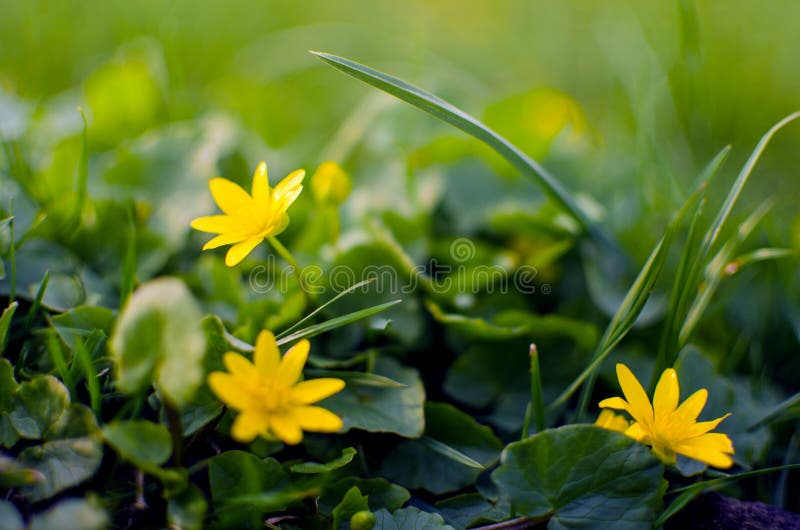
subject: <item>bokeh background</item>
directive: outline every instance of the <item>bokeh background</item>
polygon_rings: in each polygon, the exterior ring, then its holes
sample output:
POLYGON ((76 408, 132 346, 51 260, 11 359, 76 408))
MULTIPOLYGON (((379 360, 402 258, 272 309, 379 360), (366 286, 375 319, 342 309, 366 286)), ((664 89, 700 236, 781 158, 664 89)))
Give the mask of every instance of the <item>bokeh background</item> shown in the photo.
MULTIPOLYGON (((13 195, 18 234, 30 232, 18 253, 19 292, 32 298, 47 268, 52 272, 44 305, 57 311, 85 303, 115 307, 132 236, 138 282, 163 274, 181 274, 209 311, 220 315, 237 335, 252 338, 259 328, 283 328, 303 315, 302 297, 261 296, 247 286, 246 270, 269 252, 262 245, 238 271, 226 270, 219 254, 200 254, 205 236, 190 232, 189 220, 215 211, 206 182, 219 174, 247 185, 257 161, 268 160, 272 182, 300 166, 312 172, 324 160, 338 161, 353 177, 353 193, 342 207, 342 239, 333 249, 308 192, 293 207, 291 225, 281 238, 302 261, 359 267, 390 262, 397 257, 370 242, 387 229, 416 264, 435 256, 447 261, 452 239, 466 237, 476 242, 475 264, 534 265, 553 296, 453 298, 453 311, 489 319, 510 308, 577 319, 582 323, 548 348, 558 356, 542 359, 551 397, 583 368, 587 353, 619 303, 618 293, 591 259, 577 251, 573 229, 536 188, 487 148, 437 120, 329 68, 307 51, 318 50, 348 57, 421 86, 482 119, 552 171, 620 242, 638 268, 662 234, 665 224, 695 187, 700 170, 726 145, 734 146, 728 161, 711 186, 707 211, 713 215, 760 136, 776 122, 800 107, 800 2, 724 0, 641 2, 533 1, 529 0, 364 2, 350 1, 154 1, 0 0, 0 212, 5 218, 13 195), (76 231, 66 221, 81 167, 83 123, 78 106, 88 118, 88 193, 91 200, 76 231)), ((756 417, 799 389, 800 281, 796 257, 754 263, 724 282, 695 341, 705 354, 690 378, 699 387, 722 372, 719 393, 756 417)), ((341 331, 319 349, 332 356, 343 355, 385 331, 407 361, 421 369, 430 398, 453 397, 486 413, 485 420, 506 434, 519 428, 527 398, 527 337, 485 346, 455 360, 463 337, 445 337, 419 299, 410 297, 366 331, 341 331), (497 351, 516 352, 513 361, 496 362, 497 351)), ((725 237, 759 204, 772 197, 773 208, 741 251, 770 247, 800 250, 800 124, 792 123, 773 140, 748 183, 725 237)), ((739 415, 743 458, 757 466, 783 463, 794 430, 782 423, 775 438, 743 432, 747 415, 739 415)), ((654 309, 620 354, 634 365, 649 367, 657 343, 659 315, 654 309)), ((675 254, 656 295, 665 299, 677 259, 675 254)), ((353 300, 351 310, 397 297, 385 292, 382 297, 353 300)), ((616 388, 609 364, 604 376, 607 388, 616 388)), ((7 274, 0 282, 2 295, 9 291, 7 274)), ((762 490, 752 496, 778 503, 762 490)), ((0 248, 7 248, 7 234, 0 230, 0 248)))

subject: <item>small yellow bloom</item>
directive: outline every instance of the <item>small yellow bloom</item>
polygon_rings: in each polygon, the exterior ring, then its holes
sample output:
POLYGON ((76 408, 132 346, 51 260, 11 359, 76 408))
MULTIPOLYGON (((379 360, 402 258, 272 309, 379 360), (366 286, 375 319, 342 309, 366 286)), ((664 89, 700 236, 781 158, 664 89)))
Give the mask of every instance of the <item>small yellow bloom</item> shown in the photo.
POLYGON ((351 180, 349 176, 340 165, 333 161, 326 161, 320 165, 311 178, 311 191, 316 201, 321 204, 329 204, 337 206, 346 200, 351 190, 352 186, 351 180))
POLYGON ((679 396, 679 385, 676 371, 670 368, 664 371, 656 387, 652 405, 644 389, 630 370, 624 364, 616 364, 616 371, 625 399, 614 397, 599 402, 599 407, 627 411, 635 420, 625 431, 626 435, 651 446, 654 454, 667 464, 675 464, 677 453, 718 468, 728 468, 732 466, 733 444, 726 434, 709 432, 731 414, 725 415, 712 421, 696 422, 706 403, 708 395, 707 389, 700 389, 678 406, 679 396))
POLYGON ((624 433, 630 425, 630 423, 627 419, 620 415, 616 414, 612 411, 608 409, 602 409, 594 425, 613 431, 624 433))
POLYGON ((275 338, 271 332, 264 330, 258 336, 255 347, 253 363, 240 354, 229 352, 222 358, 228 372, 213 372, 209 375, 208 384, 215 394, 228 406, 240 411, 231 428, 231 436, 239 442, 249 442, 259 435, 269 438, 277 437, 287 444, 293 445, 302 441, 303 431, 322 432, 336 432, 342 428, 344 422, 328 409, 311 405, 340 391, 346 386, 343 380, 334 378, 320 378, 299 382, 311 346, 307 340, 302 340, 296 344, 281 358, 275 338))
POLYGON ((266 162, 261 162, 254 172, 251 194, 227 179, 215 178, 208 183, 213 198, 224 214, 201 217, 192 221, 191 226, 196 230, 218 234, 203 246, 203 251, 221 246, 232 244, 226 256, 225 263, 229 266, 235 266, 266 238, 280 234, 290 222, 286 212, 302 191, 302 183, 305 173, 302 169, 291 173, 271 190, 268 182, 266 162))

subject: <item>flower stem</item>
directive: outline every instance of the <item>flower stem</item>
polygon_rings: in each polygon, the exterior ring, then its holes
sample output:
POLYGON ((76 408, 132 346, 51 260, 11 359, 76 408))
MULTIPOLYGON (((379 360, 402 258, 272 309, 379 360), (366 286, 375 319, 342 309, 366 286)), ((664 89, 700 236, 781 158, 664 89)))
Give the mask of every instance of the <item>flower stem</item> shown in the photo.
POLYGON ((180 416, 179 412, 173 403, 163 395, 162 400, 165 412, 168 422, 169 431, 172 439, 174 459, 176 466, 180 467, 183 465, 184 447, 183 434, 180 416))
POLYGON ((301 269, 298 263, 287 248, 276 238, 273 236, 268 238, 269 242, 280 256, 291 266, 293 274, 297 280, 300 290, 309 306, 313 306, 315 301, 313 296, 305 288, 301 279, 301 269))

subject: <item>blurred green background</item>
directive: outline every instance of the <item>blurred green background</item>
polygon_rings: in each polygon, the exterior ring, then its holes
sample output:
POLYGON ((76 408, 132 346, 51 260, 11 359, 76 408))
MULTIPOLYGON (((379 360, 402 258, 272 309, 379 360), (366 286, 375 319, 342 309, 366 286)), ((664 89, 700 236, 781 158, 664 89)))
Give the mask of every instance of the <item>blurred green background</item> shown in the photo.
MULTIPOLYGON (((309 193, 304 193, 290 212, 293 221, 281 238, 304 263, 346 264, 356 269, 398 261, 375 234, 386 228, 415 264, 436 256, 446 262, 453 238, 469 237, 478 242, 474 265, 537 266, 537 282, 551 282, 554 296, 445 296, 449 311, 488 319, 519 308, 527 317, 556 314, 603 328, 621 298, 590 256, 578 252, 574 230, 536 188, 487 148, 441 122, 333 70, 307 52, 315 49, 351 58, 421 86, 479 117, 550 169, 619 240, 638 268, 661 236, 666 222, 696 186, 698 173, 726 144, 734 145, 729 160, 713 184, 706 213, 712 217, 759 138, 774 123, 800 107, 800 2, 692 1, 442 1, 438 2, 272 1, 0 1, 0 219, 9 214, 9 198, 14 195, 18 248, 19 291, 32 298, 47 268, 52 273, 44 304, 57 310, 85 303, 116 308, 128 245, 134 239, 137 281, 163 274, 182 274, 209 311, 219 314, 237 336, 253 338, 260 328, 281 329, 304 315, 302 296, 253 293, 244 280, 246 269, 268 254, 264 244, 238 270, 225 269, 219 252, 200 255, 205 236, 190 231, 189 220, 215 211, 206 182, 218 174, 247 185, 258 160, 269 162, 271 183, 299 166, 311 172, 324 160, 337 160, 353 177, 354 191, 342 208, 342 242, 332 251, 309 193), (80 173, 82 121, 78 106, 88 115, 88 205, 77 230, 68 212, 80 173)), ((756 263, 726 278, 693 341, 723 374, 751 374, 755 396, 770 404, 798 389, 800 325, 800 278, 796 256, 756 263)), ((723 242, 755 206, 773 197, 774 207, 741 250, 774 247, 800 250, 800 124, 794 122, 776 135, 748 183, 723 242)), ((474 339, 469 336, 441 356, 442 331, 431 324, 444 319, 411 295, 380 322, 362 336, 348 329, 324 346, 332 356, 348 354, 384 331, 422 368, 430 395, 445 392, 467 403, 446 365, 474 339)), ((459 358, 463 388, 473 389, 482 369, 476 358, 494 368, 497 350, 520 354, 506 367, 510 379, 526 374, 528 336, 515 336, 513 347, 492 345, 459 358)), ((557 352, 542 369, 555 389, 581 370, 596 338, 582 328, 575 332, 586 344, 564 347, 561 338, 541 351, 557 352)), ((519 427, 527 398, 525 379, 511 393, 504 382, 495 393, 501 403, 491 421, 509 431, 519 427)), ((653 310, 626 354, 653 356, 660 314, 653 310)), ((762 436, 752 462, 781 462, 783 448, 762 459, 769 440, 762 436)), ((672 256, 657 294, 665 299, 678 257, 672 256)), ((395 297, 386 294, 349 301, 352 310, 395 297)), ((699 386, 715 376, 710 368, 695 371, 699 386)), ((0 226, 0 249, 9 248, 6 226, 0 226)), ((8 278, 0 273, 0 293, 8 293, 8 278)), ((724 387, 732 397, 743 386, 737 382, 724 387)))

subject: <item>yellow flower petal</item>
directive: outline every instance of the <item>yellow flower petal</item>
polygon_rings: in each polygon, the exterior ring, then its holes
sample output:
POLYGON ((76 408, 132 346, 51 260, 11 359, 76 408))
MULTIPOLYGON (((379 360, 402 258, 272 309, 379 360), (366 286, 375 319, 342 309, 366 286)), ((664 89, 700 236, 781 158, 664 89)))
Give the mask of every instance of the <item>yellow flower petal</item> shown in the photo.
POLYGON ((679 406, 676 412, 681 417, 683 421, 691 422, 695 421, 706 404, 708 396, 708 391, 705 389, 700 389, 694 393, 679 406))
POLYGON ((206 243, 202 248, 202 250, 208 250, 220 247, 226 245, 241 242, 249 237, 240 233, 231 232, 229 233, 224 233, 213 238, 206 243))
POLYGON ((653 423, 653 410, 648 397, 644 389, 628 367, 620 363, 616 365, 616 370, 620 385, 627 401, 629 406, 629 411, 636 421, 643 424, 646 427, 653 423))
POLYGON ((659 380, 654 393, 653 404, 654 413, 656 421, 665 418, 675 411, 679 400, 679 384, 677 374, 674 369, 670 368, 664 371, 659 380))
POLYGON ((251 442, 257 436, 263 434, 267 431, 268 425, 267 419, 265 415, 252 411, 244 411, 236 417, 231 428, 231 437, 238 441, 245 443, 251 442))
POLYGON ((302 429, 315 432, 335 432, 340 430, 343 426, 343 421, 334 413, 324 408, 316 406, 302 406, 293 409, 293 415, 302 429))
POLYGON ((675 451, 683 455, 700 461, 715 467, 723 469, 729 468, 733 465, 733 461, 730 455, 733 454, 733 446, 729 439, 726 435, 718 433, 710 433, 684 442, 675 446, 675 451))
POLYGON ((223 363, 232 376, 239 380, 239 384, 245 383, 251 385, 258 384, 257 373, 253 364, 245 357, 237 353, 231 352, 227 352, 223 357, 223 363))
POLYGON ((647 434, 639 423, 634 422, 625 430, 624 434, 630 437, 639 442, 645 443, 648 438, 647 434))
POLYGON ((275 436, 279 438, 285 443, 289 445, 294 445, 302 441, 303 434, 298 422, 292 414, 288 413, 270 415, 269 420, 269 425, 272 432, 275 436))
POLYGON ((271 331, 267 330, 263 330, 259 334, 256 341, 254 353, 254 363, 256 368, 263 379, 266 380, 274 374, 280 362, 280 354, 275 337, 271 331))
POLYGON ((230 215, 240 214, 251 211, 254 205, 253 200, 247 192, 238 185, 224 178, 214 178, 209 183, 209 187, 213 198, 222 211, 230 215))
POLYGON ((610 430, 620 432, 625 432, 629 426, 629 421, 622 416, 616 414, 610 410, 606 409, 602 409, 594 425, 610 430))
POLYGON ((271 221, 271 225, 266 236, 267 237, 275 236, 281 233, 285 230, 289 223, 289 216, 285 212, 280 214, 277 218, 271 221))
POLYGON ((236 231, 240 226, 238 222, 232 217, 227 215, 214 215, 210 216, 206 216, 195 219, 190 223, 191 227, 197 230, 205 232, 221 234, 222 233, 236 231))
POLYGON ((275 186, 272 195, 273 206, 278 210, 284 212, 297 198, 303 189, 302 184, 305 174, 305 170, 296 170, 291 173, 275 186))
POLYGON ((254 173, 251 189, 252 197, 258 211, 267 212, 270 206, 271 196, 268 180, 267 164, 262 161, 257 167, 254 173))
POLYGON ((236 265, 242 261, 263 239, 262 237, 252 237, 232 246, 226 255, 225 262, 227 266, 232 267, 236 265))
POLYGON ((630 408, 628 403, 620 397, 613 397, 602 400, 598 405, 601 408, 608 408, 618 410, 622 410, 629 411, 630 408))
POLYGON ((293 386, 299 379, 308 356, 310 345, 309 340, 303 339, 290 348, 281 361, 276 371, 275 380, 288 387, 293 386))
POLYGON ((714 429, 724 420, 732 414, 728 413, 721 417, 714 420, 703 422, 698 422, 691 425, 686 431, 686 438, 697 437, 709 432, 714 429))
POLYGON ((292 388, 292 398, 295 403, 306 405, 320 401, 340 391, 346 386, 344 380, 333 378, 320 378, 300 382, 292 388))
POLYGON ((242 386, 241 381, 234 376, 230 374, 222 372, 212 372, 208 378, 208 385, 216 396, 229 407, 239 410, 244 410, 250 408, 253 404, 253 400, 251 396, 242 386))

